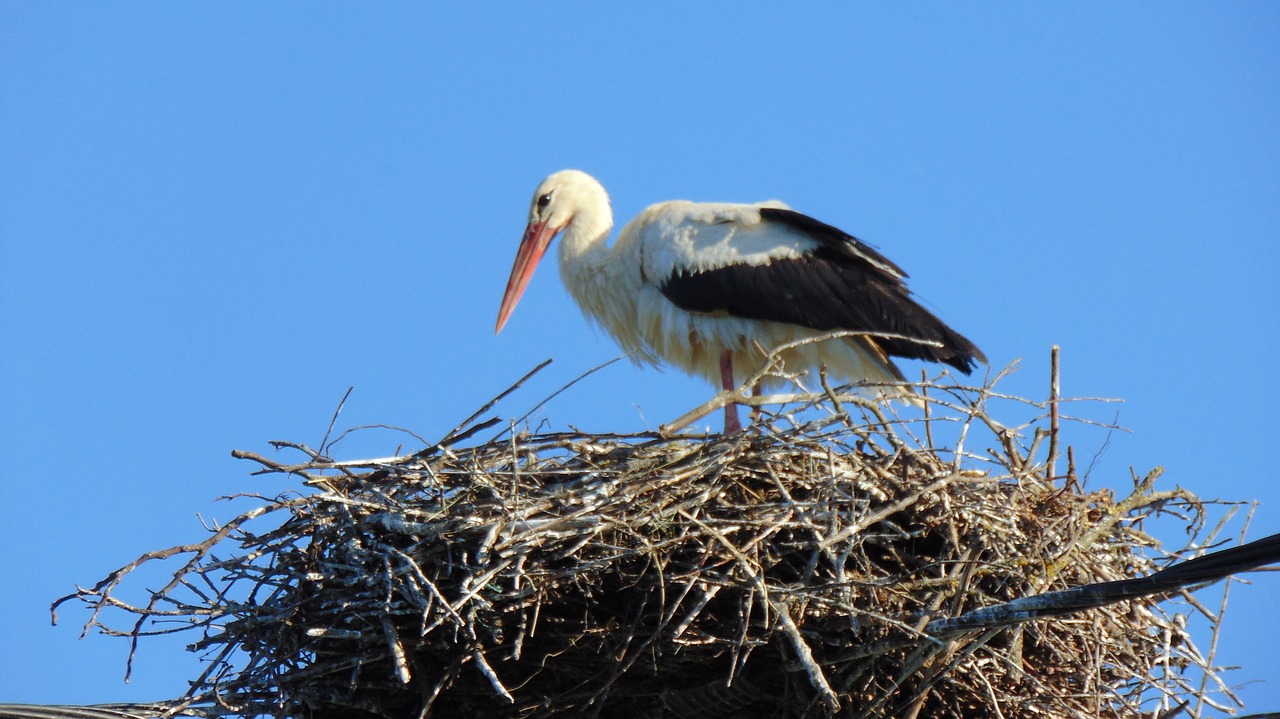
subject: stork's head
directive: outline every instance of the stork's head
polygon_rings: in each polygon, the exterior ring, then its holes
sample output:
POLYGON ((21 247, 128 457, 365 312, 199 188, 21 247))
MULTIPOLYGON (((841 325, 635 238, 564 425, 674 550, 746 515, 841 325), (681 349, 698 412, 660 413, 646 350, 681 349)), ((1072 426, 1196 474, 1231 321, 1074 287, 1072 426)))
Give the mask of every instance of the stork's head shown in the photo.
POLYGON ((583 215, 590 215, 592 225, 603 208, 606 232, 610 221, 608 197, 600 183, 586 173, 576 170, 562 170, 544 179, 536 189, 531 202, 528 219, 501 305, 495 331, 500 332, 514 309, 533 274, 535 268, 553 239, 583 215))

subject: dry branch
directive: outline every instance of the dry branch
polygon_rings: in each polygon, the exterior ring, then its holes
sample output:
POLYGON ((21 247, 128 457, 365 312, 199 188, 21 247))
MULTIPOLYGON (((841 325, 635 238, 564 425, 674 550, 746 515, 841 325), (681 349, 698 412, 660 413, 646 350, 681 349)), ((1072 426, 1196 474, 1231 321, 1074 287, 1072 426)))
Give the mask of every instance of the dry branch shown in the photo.
POLYGON ((996 627, 1002 627, 1037 619, 1064 615, 1113 604, 1124 600, 1167 594, 1194 585, 1211 582, 1271 564, 1280 562, 1280 533, 1236 547, 1215 552, 1166 568, 1148 576, 1093 584, 1018 599, 991 607, 976 609, 956 618, 931 621, 925 628, 926 633, 937 637, 996 627))

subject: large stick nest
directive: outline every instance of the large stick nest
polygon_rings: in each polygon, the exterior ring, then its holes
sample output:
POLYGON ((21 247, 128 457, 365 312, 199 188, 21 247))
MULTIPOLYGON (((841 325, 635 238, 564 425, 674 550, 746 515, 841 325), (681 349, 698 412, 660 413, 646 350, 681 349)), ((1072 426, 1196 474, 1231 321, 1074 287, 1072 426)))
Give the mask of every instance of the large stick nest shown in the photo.
POLYGON ((936 637, 924 633, 929 621, 1051 590, 1152 574, 1165 559, 1141 525, 1151 514, 1166 513, 1192 537, 1200 526, 1202 505, 1183 490, 1156 491, 1154 473, 1136 480, 1128 498, 1083 489, 1072 462, 1056 477, 1047 414, 1012 430, 989 416, 995 392, 932 385, 925 417, 903 420, 881 405, 831 393, 813 399, 820 408, 759 417, 752 428, 735 436, 600 436, 580 432, 509 435, 466 447, 485 424, 465 427, 412 456, 342 463, 299 445, 299 464, 238 453, 302 485, 216 528, 205 541, 147 555, 76 595, 95 609, 88 626, 137 638, 184 622, 201 633, 193 647, 210 661, 183 704, 215 713, 292 717, 723 716, 1132 717, 1200 699, 1221 685, 1191 642, 1183 622, 1145 597, 1061 618, 936 637), (116 597, 123 578, 149 560, 181 561, 169 584, 135 604, 116 597), (121 607, 137 620, 111 629, 106 618, 121 607))

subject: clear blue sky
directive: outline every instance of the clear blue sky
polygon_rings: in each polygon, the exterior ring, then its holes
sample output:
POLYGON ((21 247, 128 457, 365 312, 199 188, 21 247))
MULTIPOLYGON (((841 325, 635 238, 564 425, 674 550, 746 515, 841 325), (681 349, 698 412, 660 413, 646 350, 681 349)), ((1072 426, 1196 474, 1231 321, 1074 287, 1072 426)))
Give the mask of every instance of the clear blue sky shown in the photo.
MULTIPOLYGON (((1165 486, 1182 485, 1206 497, 1261 501, 1251 536, 1280 532, 1280 487, 1274 479, 1280 187, 1280 9, 1275 3, 919 4, 834 4, 788 12, 764 3, 529 4, 71 3, 7 1, 0 5, 0 528, 1 701, 88 702, 151 700, 179 694, 200 668, 178 639, 144 643, 132 684, 121 684, 126 643, 96 635, 77 642, 82 612, 68 607, 58 628, 48 626, 48 602, 143 553, 203 536, 198 517, 225 519, 236 510, 215 496, 287 489, 282 479, 253 477, 230 449, 265 451, 271 438, 317 443, 346 388, 355 386, 338 426, 390 423, 436 438, 545 357, 557 363, 500 409, 514 418, 578 373, 618 354, 611 341, 585 325, 550 266, 542 268, 503 335, 491 328, 534 185, 555 169, 581 167, 603 181, 622 220, 655 200, 779 200, 869 240, 910 273, 915 292, 1001 365, 1024 358, 1006 391, 1044 396, 1050 345, 1063 346, 1065 394, 1125 398, 1125 404, 1093 411, 1132 430, 1111 438, 1089 481, 1122 489, 1130 471, 1166 466, 1165 486)), ((693 379, 618 363, 552 402, 537 418, 603 432, 652 428, 705 399, 710 389, 693 379)), ((1232 676, 1255 711, 1280 710, 1278 577, 1263 574, 1234 587, 1219 662, 1246 666, 1232 676)), ((404 435, 367 431, 339 446, 346 458, 393 453, 404 435)), ((1083 457, 1103 449, 1103 432, 1078 432, 1083 457)))

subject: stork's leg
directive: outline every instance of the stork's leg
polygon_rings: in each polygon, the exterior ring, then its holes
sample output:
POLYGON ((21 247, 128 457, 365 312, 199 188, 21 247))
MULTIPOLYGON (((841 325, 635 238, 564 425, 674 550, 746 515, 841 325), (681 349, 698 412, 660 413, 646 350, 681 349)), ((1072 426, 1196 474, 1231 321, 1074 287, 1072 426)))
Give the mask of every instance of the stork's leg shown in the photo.
MULTIPOLYGON (((762 412, 762 406, 751 406, 748 412, 750 424, 755 425, 758 421, 762 412)), ((762 382, 758 381, 752 385, 752 396, 757 398, 763 396, 762 382)))
MULTIPOLYGON (((725 349, 720 356, 720 366, 722 377, 722 388, 726 391, 733 391, 736 387, 733 376, 732 351, 725 349)), ((725 405, 725 434, 741 431, 737 404, 732 402, 725 405)))

